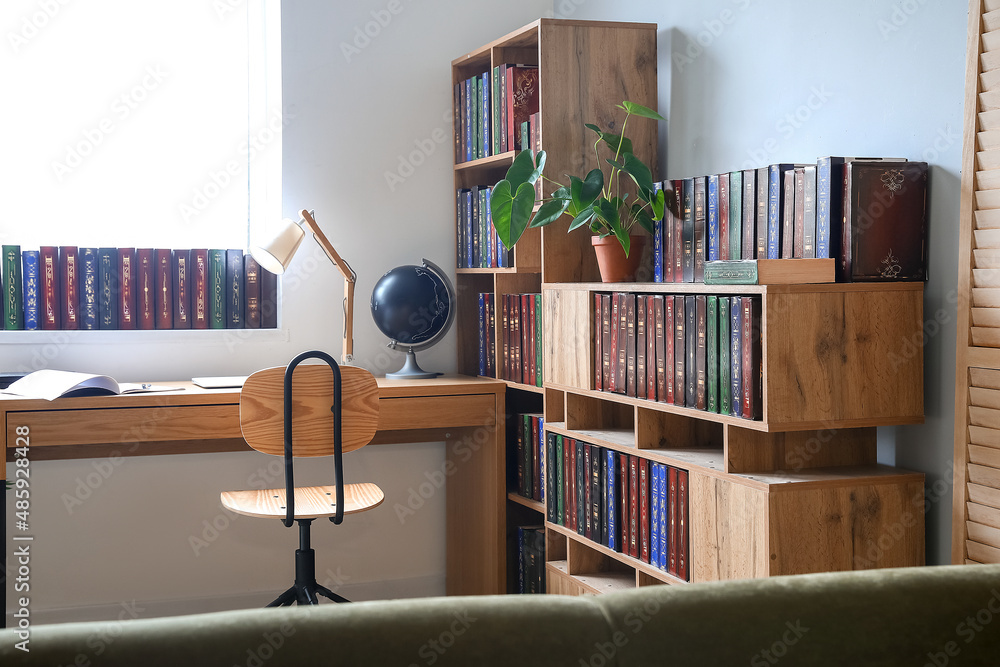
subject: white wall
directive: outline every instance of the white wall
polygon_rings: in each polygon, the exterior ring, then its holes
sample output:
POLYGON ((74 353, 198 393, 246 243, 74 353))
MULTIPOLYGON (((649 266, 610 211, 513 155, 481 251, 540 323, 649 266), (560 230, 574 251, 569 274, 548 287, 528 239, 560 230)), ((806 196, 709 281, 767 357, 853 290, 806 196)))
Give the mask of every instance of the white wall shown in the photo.
POLYGON ((832 3, 798 2, 794 0, 705 0, 695 3, 630 0, 555 0, 555 15, 568 18, 629 20, 658 23, 659 104, 669 121, 660 175, 676 178, 754 167, 776 162, 811 162, 823 155, 896 156, 931 163, 929 275, 925 293, 925 424, 918 426, 879 429, 879 460, 926 473, 931 502, 926 518, 928 564, 950 562, 952 444, 953 440, 958 217, 967 15, 967 1, 848 0, 832 3))
MULTIPOLYGON (((784 0, 710 0, 686 4, 634 0, 555 0, 556 16, 658 22, 660 107, 670 118, 661 173, 671 179, 781 161, 810 161, 821 155, 899 155, 932 163, 930 271, 924 314, 944 321, 926 347, 926 425, 880 430, 881 459, 928 473, 929 482, 950 481, 954 371, 956 254, 966 8, 965 1, 911 2, 912 16, 885 0, 854 0, 825 5, 784 0), (691 43, 691 62, 671 58, 686 53, 691 43), (785 117, 800 114, 797 128, 785 117)), ((334 244, 359 273, 356 352, 362 364, 382 373, 399 359, 386 357, 366 305, 373 284, 386 269, 425 258, 452 267, 451 143, 437 147, 393 190, 384 177, 440 130, 449 132, 450 60, 552 10, 553 2, 522 0, 512 3, 416 2, 285 0, 282 14, 284 101, 291 119, 284 133, 284 214, 311 207, 334 244), (389 6, 401 8, 350 60, 341 49, 389 6)), ((123 602, 219 597, 221 602, 195 605, 206 609, 257 603, 290 582, 295 532, 260 520, 238 518, 195 556, 190 537, 212 537, 204 522, 228 523, 218 504, 218 490, 246 486, 269 458, 250 453, 125 459, 117 465, 102 461, 37 462, 33 470, 33 609, 43 611, 75 606, 108 605, 99 614, 117 618, 123 602), (70 515, 62 498, 91 493, 70 515)), ((50 367, 108 372, 123 380, 248 373, 259 367, 282 364, 301 349, 338 349, 341 327, 339 277, 314 247, 292 266, 299 279, 285 294, 282 317, 287 335, 263 334, 245 339, 210 333, 204 338, 158 336, 147 344, 108 334, 98 345, 56 335, 33 344, 0 346, 0 367, 9 368, 41 359, 50 367)), ((402 525, 391 508, 443 463, 442 447, 435 445, 375 446, 347 458, 349 476, 375 480, 387 491, 387 505, 339 527, 317 526, 318 571, 339 570, 344 589, 368 596, 443 591, 444 497, 439 493, 402 525)), ((948 561, 951 492, 942 492, 928 514, 928 563, 948 561)), ((426 368, 455 370, 454 335, 422 357, 426 368)), ((147 604, 143 616, 166 607, 147 604)))

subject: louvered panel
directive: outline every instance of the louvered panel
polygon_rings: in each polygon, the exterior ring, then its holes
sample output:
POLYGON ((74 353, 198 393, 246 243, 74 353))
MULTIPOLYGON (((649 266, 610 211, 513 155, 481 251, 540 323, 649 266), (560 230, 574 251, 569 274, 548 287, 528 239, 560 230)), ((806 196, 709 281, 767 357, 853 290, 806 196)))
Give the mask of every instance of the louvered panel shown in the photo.
POLYGON ((967 528, 969 539, 989 546, 995 548, 1000 548, 1000 529, 970 521, 967 524, 967 528))
POLYGON ((994 308, 972 308, 972 322, 975 327, 1000 327, 1000 309, 994 308))
POLYGON ((1000 489, 992 488, 976 484, 968 484, 968 496, 970 501, 980 504, 995 508, 1000 509, 1000 489))
MULTIPOLYGON (((982 151, 995 150, 1000 148, 1000 131, 983 131, 976 134, 976 138, 978 149, 982 151)), ((1000 69, 995 72, 1000 75, 1000 69)))
POLYGON ((969 427, 969 442, 972 444, 987 447, 1000 448, 1000 430, 996 430, 985 427, 975 426, 973 425, 969 427))
POLYGON ((977 248, 1000 248, 1000 229, 977 229, 973 231, 977 248))
POLYGON ((978 407, 996 409, 1000 410, 1000 390, 974 386, 970 388, 970 399, 971 405, 978 407))
MULTIPOLYGON (((988 209, 984 210, 978 210, 974 212, 975 229, 1000 229, 1000 210, 994 209, 988 209)), ((1000 161, 1000 151, 984 151, 979 154, 995 156, 1000 161)))
POLYGON ((981 269, 977 268, 973 270, 973 286, 978 287, 996 288, 1000 286, 1000 269, 981 269))
POLYGON ((990 507, 970 502, 967 506, 969 520, 996 528, 1000 529, 1000 509, 990 507))
POLYGON ((1000 108, 1000 89, 996 89, 994 90, 986 91, 979 94, 979 111, 988 111, 1000 108))
MULTIPOLYGON (((975 193, 975 199, 977 207, 981 209, 991 209, 1000 208, 1000 190, 977 190, 975 193)), ((991 232, 996 230, 987 230, 991 232)), ((998 246, 989 246, 993 248, 998 246)))
POLYGON ((992 52, 985 52, 980 58, 980 67, 983 72, 991 71, 1000 67, 1000 52, 996 51, 992 52))
POLYGON ((996 269, 1000 268, 1000 249, 992 248, 978 249, 973 250, 974 264, 974 268, 996 269))
MULTIPOLYGON (((977 164, 977 168, 981 170, 987 170, 1000 168, 1000 151, 994 150, 992 151, 979 151, 976 156, 977 164)), ((1000 227, 1000 223, 996 223, 988 226, 996 227, 1000 227)), ((985 225, 979 223, 977 215, 977 226, 982 227, 985 225)), ((997 95, 1000 96, 1000 90, 997 95)))
POLYGON ((993 468, 970 463, 968 466, 968 475, 971 482, 985 486, 994 489, 1000 489, 1000 470, 993 468))
POLYGON ((977 347, 983 347, 1000 348, 1000 329, 977 327, 973 326, 970 331, 973 345, 977 347))
POLYGON ((969 452, 970 462, 980 465, 996 468, 1000 468, 1000 450, 993 448, 974 445, 969 445, 969 452))
POLYGON ((987 308, 992 307, 1000 307, 1000 289, 992 288, 972 288, 972 306, 981 307, 987 308))
POLYGON ((987 408, 969 405, 969 416, 971 424, 979 426, 983 426, 1000 430, 1000 410, 995 410, 987 408))
POLYGON ((1000 0, 983 0, 983 12, 989 12, 995 10, 1000 9, 1000 0))
POLYGON ((1000 549, 969 540, 967 543, 968 554, 970 558, 980 563, 989 564, 1000 563, 1000 549))
MULTIPOLYGON (((994 170, 976 171, 976 186, 978 190, 995 190, 1000 189, 1000 172, 994 170)), ((987 114, 979 114, 982 116, 990 116, 992 122, 1000 123, 1000 111, 992 111, 987 114)))
POLYGON ((986 32, 992 31, 1000 29, 1000 10, 995 10, 991 11, 986 11, 982 16, 983 30, 986 32))
POLYGON ((969 368, 970 384, 976 387, 991 389, 1000 389, 1000 370, 995 369, 975 368, 969 368))
MULTIPOLYGON (((978 114, 981 131, 994 131, 1000 129, 1000 111, 996 110, 984 110, 978 114)), ((1000 52, 997 52, 997 56, 1000 57, 1000 52)))
POLYGON ((1000 50, 1000 31, 995 32, 986 32, 982 34, 982 43, 984 51, 1000 50))

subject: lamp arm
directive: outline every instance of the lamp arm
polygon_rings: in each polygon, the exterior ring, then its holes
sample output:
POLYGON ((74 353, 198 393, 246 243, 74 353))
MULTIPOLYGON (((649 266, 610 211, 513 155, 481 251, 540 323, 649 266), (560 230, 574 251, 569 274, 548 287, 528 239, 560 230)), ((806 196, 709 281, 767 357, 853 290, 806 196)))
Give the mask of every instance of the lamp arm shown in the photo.
POLYGON ((345 282, 345 298, 344 302, 345 326, 343 345, 343 361, 350 364, 353 360, 353 332, 354 294, 356 279, 356 274, 346 261, 342 258, 319 227, 309 210, 302 210, 300 213, 305 224, 312 233, 314 239, 320 246, 329 259, 337 268, 344 278, 345 282))

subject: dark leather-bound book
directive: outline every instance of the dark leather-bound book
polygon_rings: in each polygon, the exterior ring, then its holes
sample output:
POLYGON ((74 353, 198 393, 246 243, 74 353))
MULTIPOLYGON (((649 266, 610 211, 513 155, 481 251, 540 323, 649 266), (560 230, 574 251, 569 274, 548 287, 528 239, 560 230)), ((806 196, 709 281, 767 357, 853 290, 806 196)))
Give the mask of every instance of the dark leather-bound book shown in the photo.
POLYGON ((600 467, 600 517, 601 535, 600 544, 611 547, 609 543, 609 537, 613 520, 610 514, 614 507, 613 496, 613 472, 614 468, 613 461, 609 472, 609 459, 607 455, 608 450, 599 447, 600 454, 598 458, 600 467))
POLYGON ((697 329, 695 362, 697 370, 696 379, 696 402, 694 407, 701 410, 705 410, 707 406, 707 303, 705 295, 697 295, 695 299, 696 309, 696 325, 697 329))
POLYGON ((251 254, 246 253, 244 257, 245 264, 244 268, 246 280, 245 290, 246 314, 246 328, 256 329, 261 327, 261 296, 260 267, 251 254))
POLYGON ((59 246, 60 303, 61 329, 74 330, 79 329, 80 319, 79 315, 80 297, 79 259, 77 246, 59 246))
POLYGON ((637 456, 629 455, 629 469, 628 473, 629 485, 629 550, 628 555, 638 559, 640 553, 640 532, 639 523, 640 519, 639 496, 639 460, 637 456))
POLYGON ((522 306, 524 314, 524 319, 527 326, 526 334, 525 338, 528 352, 528 362, 526 365, 526 375, 523 382, 528 385, 536 385, 535 381, 537 373, 537 348, 536 325, 537 321, 534 303, 534 294, 526 294, 522 296, 522 306))
POLYGON ((635 354, 635 397, 642 398, 647 398, 647 381, 646 358, 647 344, 646 323, 647 295, 637 295, 635 299, 636 303, 635 336, 636 349, 635 354))
POLYGON ((786 197, 785 180, 785 173, 792 169, 794 165, 781 163, 770 165, 768 175, 767 242, 766 259, 781 259, 782 247, 782 236, 786 197))
POLYGON ((556 473, 556 463, 555 458, 556 442, 557 436, 553 433, 548 433, 545 440, 546 464, 546 470, 549 474, 545 476, 545 501, 546 520, 552 523, 557 523, 558 521, 556 514, 557 506, 557 498, 555 489, 556 473))
POLYGON ((721 260, 720 248, 721 234, 720 229, 719 174, 713 174, 706 177, 706 224, 707 228, 706 235, 707 246, 706 253, 706 260, 711 261, 721 260))
POLYGON ((136 260, 136 248, 118 248, 118 257, 119 301, 118 305, 119 313, 119 328, 125 330, 133 330, 137 328, 138 316, 136 305, 136 260))
POLYGON ((629 345, 628 332, 628 303, 631 299, 634 303, 634 295, 619 292, 614 294, 618 304, 618 318, 617 359, 615 391, 620 394, 627 394, 627 362, 629 345))
POLYGON ((171 249, 157 248, 155 252, 155 287, 156 291, 155 302, 155 321, 156 329, 173 329, 173 261, 171 249))
POLYGON ((756 202, 755 225, 756 230, 755 255, 750 259, 764 259, 768 257, 769 203, 770 198, 769 167, 761 167, 756 170, 756 202))
POLYGON ((696 296, 690 295, 685 297, 684 320, 685 382, 685 406, 691 408, 697 408, 698 367, 697 362, 698 338, 698 314, 696 296))
POLYGON ((677 575, 678 518, 677 476, 678 470, 672 466, 668 466, 667 476, 668 480, 667 500, 668 510, 668 532, 669 536, 668 553, 668 562, 667 571, 672 574, 677 575))
MULTIPOLYGON (((22 294, 23 299, 16 302, 23 304, 23 330, 39 330, 39 252, 35 250, 25 250, 21 252, 22 294)), ((4 311, 4 307, 0 304, 0 316, 4 311)), ((0 388, 4 388, 1 381, 0 388)), ((8 277, 13 280, 15 276, 8 277)), ((4 329, 1 324, 0 329, 4 329)))
POLYGON ((688 521, 688 471, 678 468, 677 475, 678 479, 677 486, 678 509, 677 513, 678 521, 678 555, 677 576, 684 581, 689 580, 688 569, 689 560, 688 555, 689 536, 688 521))
POLYGON ((644 458, 638 458, 639 516, 639 556, 642 562, 650 563, 650 495, 649 461, 644 458))
POLYGON ((675 189, 675 181, 665 179, 662 183, 665 206, 662 226, 663 230, 663 282, 675 282, 674 269, 676 264, 674 231, 676 226, 676 215, 679 211, 677 201, 677 193, 675 189))
POLYGON ((501 373, 500 378, 506 380, 510 378, 510 332, 509 309, 509 300, 507 294, 501 294, 500 310, 501 324, 501 334, 502 338, 501 343, 501 373))
POLYGON ((681 203, 682 227, 682 282, 688 283, 695 281, 695 194, 695 178, 683 179, 683 185, 681 203))
POLYGON ((567 480, 566 513, 567 511, 566 527, 577 532, 577 494, 576 473, 577 443, 576 439, 568 438, 564 442, 565 452, 566 450, 567 466, 565 476, 567 480))
POLYGON ((120 289, 118 266, 118 248, 99 248, 98 279, 98 296, 99 328, 113 330, 119 328, 119 311, 120 289))
POLYGON ((706 357, 707 361, 706 380, 706 409, 710 412, 718 412, 718 390, 719 376, 718 369, 719 365, 718 350, 718 297, 714 295, 708 295, 706 299, 706 357))
POLYGON ((656 366, 657 402, 673 403, 673 300, 672 296, 655 295, 654 300, 654 311, 656 335, 656 366))
POLYGON ((603 340, 602 331, 601 306, 601 293, 594 293, 594 325, 593 329, 594 333, 594 389, 600 391, 604 390, 602 369, 603 365, 603 355, 602 344, 603 340))
MULTIPOLYGON (((60 280, 58 248, 54 246, 40 246, 39 253, 40 293, 41 298, 40 307, 41 329, 46 330, 55 330, 61 327, 60 291, 60 280)), ((20 256, 18 256, 18 264, 20 269, 20 256)))
POLYGON ((243 252, 241 249, 227 249, 226 254, 226 316, 227 328, 243 328, 245 324, 245 300, 244 296, 245 286, 245 280, 243 252))
POLYGON ((782 173, 783 183, 783 201, 780 221, 781 231, 781 258, 794 258, 794 224, 795 202, 795 179, 794 168, 782 173))
POLYGON ((657 375, 656 336, 655 299, 653 295, 645 296, 646 304, 646 343, 645 366, 646 382, 645 399, 653 401, 657 400, 657 375))
POLYGON ((606 505, 605 510, 605 522, 606 532, 604 544, 614 551, 621 551, 620 540, 618 535, 619 523, 618 497, 619 499, 617 467, 617 452, 610 449, 602 450, 603 458, 602 470, 604 477, 606 505))
POLYGON ((209 293, 208 289, 209 275, 208 249, 192 249, 190 253, 189 268, 191 276, 190 281, 191 303, 191 328, 196 329, 209 329, 209 293))
POLYGON ((730 174, 727 172, 718 175, 718 214, 719 236, 719 259, 730 259, 730 223, 729 219, 730 199, 730 174))
POLYGON ((527 444, 530 452, 532 488, 531 498, 537 501, 543 501, 543 480, 542 467, 544 463, 542 447, 544 430, 540 415, 531 413, 528 417, 530 428, 530 439, 527 444))
POLYGON ((189 265, 190 255, 190 249, 174 249, 172 253, 173 329, 190 329, 191 325, 190 308, 191 310, 190 278, 191 274, 189 265))
POLYGON ((803 170, 803 258, 816 258, 816 253, 816 165, 806 165, 803 170))
POLYGON ((559 523, 567 528, 571 528, 572 524, 572 520, 570 514, 572 508, 571 481, 572 480, 571 451, 574 446, 571 438, 561 436, 558 442, 559 452, 562 464, 559 471, 561 492, 560 501, 561 516, 559 523))
POLYGON ((626 307, 626 396, 636 397, 637 391, 637 295, 630 293, 625 293, 626 307))
POLYGON ((593 500, 593 485, 592 481, 593 469, 593 446, 585 443, 583 453, 583 473, 582 482, 584 489, 583 497, 584 509, 584 519, 585 525, 584 536, 592 540, 594 536, 593 510, 592 512, 593 500))
POLYGON ((926 279, 927 195, 927 162, 847 161, 846 168, 844 219, 840 263, 841 275, 837 280, 852 281, 922 281, 926 279))
POLYGON ((756 259, 756 219, 757 193, 756 170, 752 169, 743 170, 742 181, 743 187, 742 210, 742 226, 741 259, 756 259))
MULTIPOLYGON (((24 320, 22 253, 20 245, 4 244, 2 248, 2 268, 3 302, 4 330, 23 330, 25 325, 24 320)), ((39 275, 43 271, 39 260, 39 275)), ((39 289, 40 297, 43 290, 39 289)))
POLYGON ((793 240, 792 256, 795 258, 805 258, 805 222, 804 218, 805 214, 805 167, 795 167, 793 171, 794 187, 793 240))
POLYGON ((742 244, 742 199, 743 195, 741 170, 729 173, 729 195, 727 211, 729 232, 728 237, 729 249, 727 259, 740 259, 742 244))
POLYGON ((731 299, 727 296, 719 296, 718 301, 718 319, 717 323, 718 333, 718 388, 719 396, 718 413, 725 415, 731 414, 731 398, 732 394, 731 373, 732 366, 730 356, 731 351, 730 330, 730 317, 731 299))
POLYGON ((154 250, 150 248, 140 248, 136 250, 137 272, 136 291, 137 305, 137 324, 139 329, 150 330, 155 328, 156 299, 155 278, 155 259, 154 250))
POLYGON ((685 282, 684 267, 685 263, 684 226, 684 203, 683 199, 685 190, 685 180, 673 180, 673 195, 675 202, 676 210, 673 214, 673 253, 672 251, 674 269, 673 274, 673 282, 685 282))
POLYGON ((98 304, 99 248, 82 247, 77 250, 80 261, 80 287, 81 291, 80 312, 80 328, 84 330, 95 330, 99 328, 99 309, 98 304))
MULTIPOLYGON (((261 277, 261 328, 278 328, 278 275, 261 267, 260 271, 261 277)), ((495 356, 492 360, 492 377, 496 377, 495 356)), ((491 317, 495 318, 495 303, 491 301, 491 317)), ((490 331, 495 333, 495 323, 490 331)))
POLYGON ((761 344, 760 331, 761 301, 757 298, 744 295, 741 299, 742 309, 742 328, 741 341, 743 362, 742 367, 742 386, 743 398, 742 403, 743 417, 747 419, 761 419, 762 405, 761 390, 762 386, 761 367, 761 344))
POLYGON ((693 282, 704 282, 704 264, 706 260, 708 244, 707 213, 707 177, 702 176, 694 178, 694 271, 693 282))
POLYGON ((587 518, 590 512, 587 512, 586 497, 586 491, 589 487, 588 480, 588 476, 585 472, 585 453, 587 449, 587 445, 579 440, 576 443, 576 510, 577 534, 586 536, 587 518))
POLYGON ((619 293, 613 293, 609 295, 610 311, 609 353, 609 369, 608 380, 606 384, 606 390, 614 393, 618 393, 618 368, 619 338, 618 334, 619 328, 619 313, 620 303, 618 297, 619 293))
POLYGON ((512 327, 511 333, 512 366, 510 379, 517 382, 522 382, 523 378, 522 357, 522 344, 521 328, 522 324, 521 311, 521 302, 520 295, 516 294, 509 295, 511 302, 510 314, 512 327))
POLYGON ((506 82, 507 128, 508 142, 512 136, 515 144, 512 148, 516 150, 524 150, 533 148, 529 145, 523 145, 519 129, 524 122, 529 121, 531 114, 539 112, 539 72, 536 66, 517 65, 508 67, 506 73, 507 78, 506 82))
POLYGON ((596 445, 591 445, 591 458, 590 489, 591 502, 590 506, 592 529, 591 537, 595 542, 604 543, 604 531, 602 505, 602 499, 604 495, 601 475, 603 455, 600 447, 596 445))
POLYGON ((612 347, 611 305, 612 297, 610 294, 600 294, 600 310, 601 326, 600 330, 602 355, 601 362, 602 390, 607 391, 611 391, 611 361, 613 352, 612 347))
POLYGON ((615 453, 617 464, 617 478, 616 489, 618 493, 617 501, 618 513, 617 519, 618 527, 617 535, 618 547, 617 551, 626 555, 630 554, 630 517, 631 513, 629 475, 629 454, 615 453))
POLYGON ((730 414, 737 417, 742 416, 742 372, 743 364, 742 341, 742 301, 740 296, 732 296, 730 308, 730 354, 731 372, 730 376, 731 388, 731 410, 730 414))
POLYGON ((673 299, 673 324, 672 328, 674 365, 673 378, 674 405, 686 406, 686 352, 685 345, 686 341, 685 328, 686 321, 685 308, 685 296, 666 297, 673 299))

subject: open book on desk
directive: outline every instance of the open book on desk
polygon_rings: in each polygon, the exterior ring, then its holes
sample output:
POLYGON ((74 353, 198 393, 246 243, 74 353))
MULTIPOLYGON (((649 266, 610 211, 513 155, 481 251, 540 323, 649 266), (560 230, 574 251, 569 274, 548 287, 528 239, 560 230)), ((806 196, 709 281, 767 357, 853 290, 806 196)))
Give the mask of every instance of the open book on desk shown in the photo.
POLYGON ((11 384, 2 393, 18 395, 24 397, 51 400, 61 397, 103 395, 114 395, 136 393, 174 391, 184 389, 180 387, 142 383, 119 383, 109 376, 48 369, 43 369, 29 374, 11 384))

